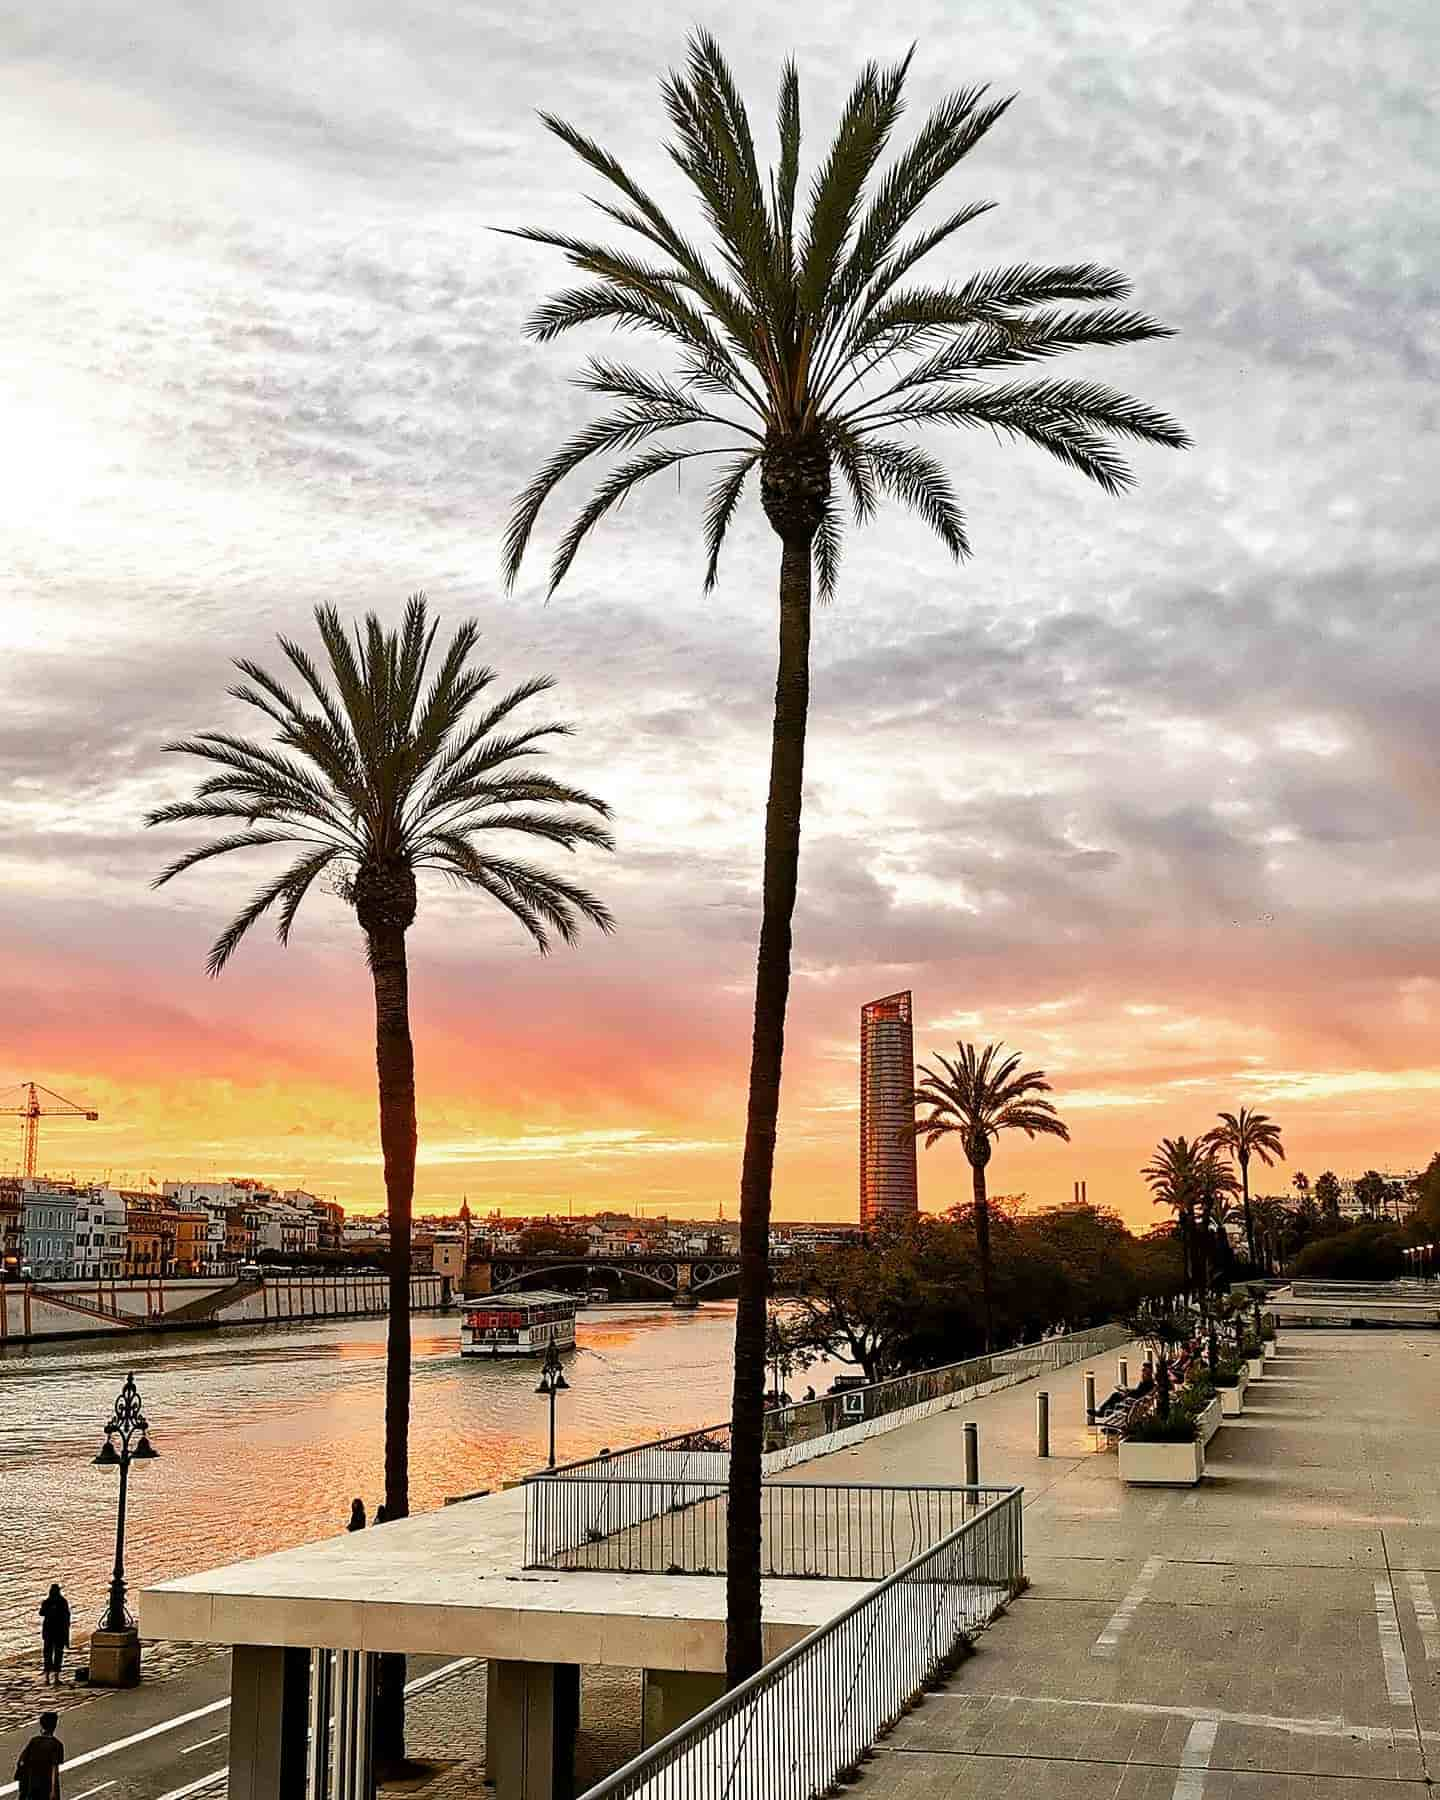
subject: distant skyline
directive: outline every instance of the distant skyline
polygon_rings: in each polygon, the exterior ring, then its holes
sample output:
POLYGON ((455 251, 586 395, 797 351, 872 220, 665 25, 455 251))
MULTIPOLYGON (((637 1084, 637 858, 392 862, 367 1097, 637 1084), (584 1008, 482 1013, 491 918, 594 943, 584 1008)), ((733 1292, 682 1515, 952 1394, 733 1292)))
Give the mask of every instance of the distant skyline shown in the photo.
MULTIPOLYGON (((565 381, 606 336, 535 347, 520 323, 565 271, 491 225, 588 229, 578 168, 539 126, 538 106, 574 120, 672 198, 657 78, 682 56, 688 21, 650 10, 388 7, 343 0, 318 12, 165 0, 126 12, 59 0, 0 20, 0 215, 9 265, 0 296, 0 610, 0 1085, 31 1078, 100 1110, 97 1124, 42 1126, 41 1163, 86 1174, 269 1174, 369 1211, 381 1203, 369 986, 354 917, 323 899, 286 950, 258 937, 213 984, 203 953, 261 865, 152 894, 147 880, 177 848, 138 823, 195 777, 162 743, 235 718, 230 657, 273 661, 276 630, 304 635, 316 601, 395 616, 418 587, 448 623, 473 612, 503 680, 549 671, 575 731, 554 763, 615 805, 618 854, 571 864, 616 910, 619 934, 539 961, 505 917, 428 887, 412 942, 421 1134, 416 1210, 667 1207, 705 1217, 737 1206, 774 632, 773 542, 756 508, 739 520, 718 593, 702 600, 698 495, 657 490, 606 522, 564 592, 542 602, 543 553, 509 599, 497 572, 508 501, 590 403, 565 381)), ((817 612, 807 813, 775 1192, 778 1217, 855 1216, 857 1011, 875 994, 914 990, 916 1057, 995 1037, 1047 1074, 1073 1143, 1001 1143, 991 1185, 1061 1202, 1078 1179, 1137 1225, 1158 1217, 1138 1172, 1154 1144, 1244 1102, 1280 1120, 1290 1158, 1259 1185, 1278 1190, 1296 1169, 1424 1166, 1440 1140, 1440 827, 1433 228, 1440 15, 1420 0, 1337 13, 1302 3, 1016 5, 971 19, 929 0, 895 13, 842 0, 801 25, 746 0, 710 18, 767 133, 781 59, 798 55, 814 147, 862 58, 915 50, 913 118, 948 88, 983 80, 1019 99, 941 200, 999 202, 935 261, 936 276, 1022 259, 1108 262, 1179 338, 1077 366, 1176 415, 1197 441, 1187 454, 1136 453, 1137 491, 1112 501, 1034 453, 969 438, 936 445, 961 489, 976 555, 957 571, 914 524, 888 512, 850 550, 836 603, 817 612)), ((942 1145, 918 1158, 922 1209, 966 1198, 966 1162, 942 1145)), ((0 1172, 19 1155, 14 1121, 0 1119, 0 1172)))

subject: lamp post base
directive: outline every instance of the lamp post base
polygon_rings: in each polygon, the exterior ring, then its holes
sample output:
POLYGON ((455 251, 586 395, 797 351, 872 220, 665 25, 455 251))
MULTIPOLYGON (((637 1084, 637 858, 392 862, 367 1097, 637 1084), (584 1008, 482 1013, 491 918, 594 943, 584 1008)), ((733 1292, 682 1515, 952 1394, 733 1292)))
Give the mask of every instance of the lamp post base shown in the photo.
POLYGON ((141 1679, 141 1645, 138 1631, 133 1628, 121 1631, 96 1630, 91 1638, 89 1648, 89 1685, 126 1689, 138 1685, 141 1679))

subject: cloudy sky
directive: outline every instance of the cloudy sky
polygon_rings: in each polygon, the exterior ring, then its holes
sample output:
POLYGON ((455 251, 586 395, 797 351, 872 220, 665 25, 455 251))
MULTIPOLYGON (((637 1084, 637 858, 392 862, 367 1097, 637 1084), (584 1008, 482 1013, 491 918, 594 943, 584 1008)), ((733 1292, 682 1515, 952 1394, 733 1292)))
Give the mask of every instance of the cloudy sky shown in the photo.
MULTIPOLYGON (((122 1176, 260 1173, 378 1205, 368 981, 352 915, 319 895, 287 952, 257 936, 218 983, 203 974, 205 946, 262 871, 235 866, 152 894, 146 880, 179 843, 139 830, 141 815, 187 783, 168 737, 236 720, 227 659, 260 656, 322 601, 393 616, 417 587, 449 618, 479 615, 486 657, 508 678, 549 670, 577 731, 555 766, 614 803, 619 854, 584 864, 621 919, 617 937, 537 960, 508 919, 429 890, 413 937, 422 1139, 420 1206, 735 1208, 774 633, 775 542, 754 504, 739 520, 718 594, 701 598, 697 485, 661 486, 607 523, 548 606, 541 554, 511 597, 496 574, 508 500, 590 403, 566 379, 606 338, 533 346, 522 320, 569 271, 491 226, 585 227, 590 180, 537 125, 539 106, 572 118, 673 199, 656 78, 682 55, 687 18, 667 8, 333 0, 322 7, 153 0, 137 11, 50 0, 0 20, 0 374, 0 1084, 32 1077, 101 1109, 99 1124, 45 1128, 46 1163, 122 1176)), ((885 514, 850 551, 839 597, 817 620, 808 808, 776 1202, 783 1216, 854 1216, 858 1006, 897 987, 914 989, 920 1051, 998 1036, 1050 1073, 1073 1145, 1001 1147, 996 1185, 1060 1199, 1077 1177, 1139 1221, 1150 1212, 1137 1171, 1153 1143, 1243 1101, 1277 1115, 1299 1168, 1411 1167, 1440 1143, 1440 809, 1435 620, 1436 92, 1440 15, 1424 0, 1049 4, 871 7, 842 0, 798 16, 739 0, 712 18, 763 121, 785 53, 799 54, 810 145, 820 142, 859 60, 916 47, 912 116, 950 88, 982 81, 1019 99, 950 187, 1000 203, 937 260, 937 275, 1023 259, 1111 263, 1179 337, 1082 366, 1180 417, 1195 449, 1137 455, 1138 489, 1115 501, 1036 453, 968 435, 945 444, 977 554, 959 570, 906 518, 885 514)), ((921 1155, 924 1204, 957 1198, 963 1170, 945 1146, 921 1155)))

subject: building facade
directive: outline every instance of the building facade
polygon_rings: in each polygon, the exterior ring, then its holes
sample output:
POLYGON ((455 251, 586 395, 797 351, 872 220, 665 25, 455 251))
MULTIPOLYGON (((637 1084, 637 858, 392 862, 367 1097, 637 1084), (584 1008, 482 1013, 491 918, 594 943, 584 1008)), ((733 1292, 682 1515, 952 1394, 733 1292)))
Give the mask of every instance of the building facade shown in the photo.
POLYGON ((137 1277, 164 1277, 174 1273, 176 1249, 176 1220, 173 1206, 157 1196, 139 1193, 126 1196, 126 1246, 125 1275, 137 1277))
POLYGON ((884 1219, 901 1220, 914 1218, 919 1210, 915 1139, 905 1133, 914 1121, 914 1061, 911 993, 906 990, 863 1005, 860 1016, 860 1223, 867 1227, 884 1219))
POLYGON ((77 1195, 71 1274, 80 1279, 118 1279, 124 1274, 127 1248, 127 1222, 125 1201, 117 1190, 106 1188, 92 1188, 77 1195))
POLYGON ((74 1250, 76 1208, 79 1197, 74 1190, 47 1181, 27 1180, 24 1189, 24 1208, 22 1226, 22 1269, 28 1269, 36 1280, 63 1280, 70 1276, 74 1250))

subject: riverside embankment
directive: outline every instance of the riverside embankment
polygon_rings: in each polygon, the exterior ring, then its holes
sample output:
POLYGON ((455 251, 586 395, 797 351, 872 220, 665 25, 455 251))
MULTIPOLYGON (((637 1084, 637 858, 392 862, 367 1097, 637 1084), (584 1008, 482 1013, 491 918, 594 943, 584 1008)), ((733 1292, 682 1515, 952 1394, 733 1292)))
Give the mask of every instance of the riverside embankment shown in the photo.
MULTIPOLYGON (((136 1277, 131 1279, 0 1283, 0 1346, 66 1338, 128 1335, 138 1331, 261 1325, 314 1320, 382 1316, 388 1309, 387 1276, 369 1271, 327 1276, 294 1275, 280 1269, 256 1279, 136 1277)), ((449 1282, 438 1275, 415 1275, 411 1283, 413 1311, 433 1310, 449 1303, 449 1282)))

